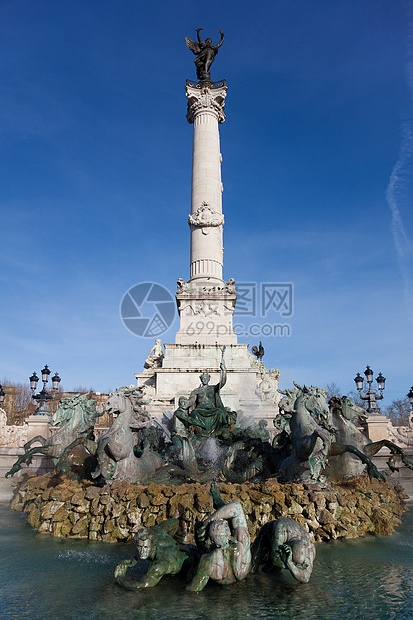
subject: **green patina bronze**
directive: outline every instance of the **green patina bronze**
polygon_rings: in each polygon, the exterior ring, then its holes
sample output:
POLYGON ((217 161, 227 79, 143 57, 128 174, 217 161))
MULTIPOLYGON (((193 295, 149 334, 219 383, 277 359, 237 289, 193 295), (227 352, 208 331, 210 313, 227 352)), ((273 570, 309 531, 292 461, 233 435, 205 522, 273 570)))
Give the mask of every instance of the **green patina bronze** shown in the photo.
POLYGON ((33 455, 40 454, 53 458, 55 465, 65 471, 69 468, 71 463, 80 459, 80 467, 82 467, 84 459, 89 455, 85 452, 81 456, 72 453, 80 437, 88 442, 94 440, 94 425, 97 417, 103 414, 96 411, 97 401, 90 398, 88 394, 79 394, 61 399, 59 406, 52 418, 51 425, 57 429, 55 433, 47 439, 41 436, 36 436, 24 445, 25 452, 5 475, 7 477, 12 476, 20 470, 23 463, 30 462, 33 455), (39 443, 42 445, 33 447, 33 443, 39 443))
MULTIPOLYGON (((362 423, 365 418, 366 410, 356 405, 347 395, 340 398, 334 397, 330 399, 329 404, 331 419, 331 424, 335 432, 336 441, 343 445, 352 445, 370 459, 385 446, 392 454, 387 462, 389 468, 392 472, 400 470, 396 465, 397 459, 401 460, 406 467, 413 470, 413 463, 405 453, 404 450, 388 439, 373 442, 369 439, 358 429, 352 420, 357 419, 362 423)), ((363 473, 364 461, 348 451, 337 455, 329 460, 327 475, 334 479, 339 480, 345 477, 357 476, 363 473)))
POLYGON ((176 575, 182 571, 187 574, 192 570, 199 557, 197 550, 193 545, 180 545, 174 538, 179 526, 179 519, 169 519, 155 526, 138 530, 134 538, 137 548, 138 556, 130 560, 124 560, 115 567, 114 576, 118 584, 127 589, 132 590, 156 586, 164 575, 176 575), (136 565, 139 559, 144 560, 149 560, 150 566, 146 574, 140 580, 134 580, 126 577, 127 569, 136 565))
POLYGON ((182 545, 175 539, 180 522, 176 519, 169 519, 156 526, 139 530, 134 538, 138 551, 137 557, 123 561, 116 566, 114 573, 117 584, 131 590, 156 586, 165 574, 175 575, 183 571, 188 583, 186 589, 195 593, 204 589, 210 579, 222 585, 230 585, 245 579, 252 569, 255 573, 261 564, 265 564, 265 570, 279 571, 283 568, 288 569, 295 579, 303 583, 309 582, 316 553, 314 544, 310 536, 301 525, 288 518, 283 518, 266 523, 260 530, 252 547, 246 519, 241 503, 237 500, 226 503, 222 500, 218 486, 213 483, 210 489, 213 498, 214 512, 203 521, 195 523, 195 536, 197 547, 190 545, 182 545), (149 560, 150 566, 146 574, 139 579, 126 578, 127 570, 135 566, 139 559, 149 560))
POLYGON ((250 546, 251 542, 245 515, 241 505, 237 499, 225 505, 221 498, 218 486, 212 483, 211 490, 216 511, 204 521, 195 525, 195 535, 198 547, 202 554, 193 579, 187 587, 188 591, 201 591, 206 585, 209 578, 223 585, 229 585, 246 578, 251 568, 251 553, 250 546))
POLYGON ((252 571, 256 572, 262 563, 266 572, 280 571, 284 568, 288 569, 296 580, 306 584, 310 578, 316 553, 315 546, 310 536, 302 526, 290 518, 280 518, 280 519, 266 523, 260 530, 252 546, 252 571))
POLYGON ((220 365, 220 380, 218 384, 209 386, 210 376, 207 372, 200 375, 201 385, 193 390, 190 395, 188 400, 189 408, 193 407, 187 419, 187 424, 193 427, 195 436, 200 437, 207 437, 214 436, 234 423, 234 413, 232 416, 225 408, 220 397, 220 391, 226 383, 227 377, 226 369, 224 359, 224 353, 225 349, 223 347, 222 358, 220 365))

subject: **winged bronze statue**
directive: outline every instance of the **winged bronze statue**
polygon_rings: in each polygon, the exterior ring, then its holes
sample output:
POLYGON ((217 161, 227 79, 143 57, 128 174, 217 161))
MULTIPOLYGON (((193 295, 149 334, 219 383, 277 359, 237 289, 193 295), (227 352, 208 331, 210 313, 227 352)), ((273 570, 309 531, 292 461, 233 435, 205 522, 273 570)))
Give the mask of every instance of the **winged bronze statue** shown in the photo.
POLYGON ((224 31, 219 30, 221 37, 219 44, 213 45, 212 40, 208 37, 204 42, 200 36, 201 27, 194 30, 197 32, 197 37, 198 41, 192 41, 189 37, 185 37, 185 41, 188 48, 197 56, 194 62, 196 66, 197 78, 201 81, 211 81, 210 70, 211 65, 214 60, 219 48, 222 44, 224 39, 224 31))

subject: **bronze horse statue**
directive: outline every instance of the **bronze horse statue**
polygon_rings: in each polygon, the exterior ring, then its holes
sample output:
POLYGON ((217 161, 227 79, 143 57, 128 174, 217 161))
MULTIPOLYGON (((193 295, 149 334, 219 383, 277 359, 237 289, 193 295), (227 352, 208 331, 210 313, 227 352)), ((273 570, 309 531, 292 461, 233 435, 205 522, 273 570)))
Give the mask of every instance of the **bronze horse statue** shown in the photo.
POLYGON ((142 390, 133 386, 129 387, 124 386, 112 393, 104 404, 103 411, 117 415, 110 428, 95 441, 81 438, 75 443, 84 447, 86 451, 97 459, 97 467, 91 473, 92 478, 96 478, 101 474, 105 480, 124 480, 137 484, 145 484, 163 464, 162 458, 153 452, 146 446, 140 458, 135 455, 134 448, 136 441, 136 431, 151 426, 151 418, 143 406, 149 402, 144 399, 142 390))
POLYGON ((97 401, 90 398, 88 394, 78 394, 73 396, 62 398, 56 411, 51 420, 51 425, 58 430, 47 439, 39 435, 33 438, 24 445, 25 452, 4 476, 12 476, 21 469, 22 463, 29 464, 34 455, 39 454, 51 457, 58 469, 60 462, 64 462, 67 456, 71 451, 73 446, 80 437, 88 441, 94 440, 94 426, 96 418, 103 414, 96 411, 97 401), (32 447, 37 442, 42 445, 32 447))
MULTIPOLYGON (((327 390, 313 387, 301 386, 294 382, 297 392, 289 391, 285 398, 281 399, 279 407, 283 412, 291 415, 289 422, 291 439, 293 450, 292 455, 283 461, 280 468, 280 476, 287 480, 293 480, 297 478, 301 480, 309 479, 315 481, 320 480, 323 471, 329 462, 330 458, 347 453, 355 456, 367 469, 369 477, 385 481, 385 476, 380 473, 367 454, 358 447, 349 442, 349 436, 338 436, 327 402, 327 390)), ((346 477, 345 471, 338 471, 338 478, 346 477)))
MULTIPOLYGON (((404 465, 410 469, 413 469, 413 463, 407 456, 402 448, 388 439, 383 439, 379 441, 373 442, 362 433, 352 421, 356 418, 363 419, 365 416, 365 410, 361 407, 357 406, 351 399, 346 396, 340 398, 334 397, 330 399, 329 404, 331 419, 331 423, 337 441, 343 444, 352 444, 370 459, 384 447, 389 449, 391 453, 387 464, 392 472, 397 471, 396 461, 399 456, 404 465)), ((364 463, 351 454, 347 453, 330 459, 327 473, 329 477, 338 478, 345 476, 356 476, 362 474, 364 469, 364 463)))
POLYGON ((289 431, 292 447, 292 452, 290 456, 283 460, 280 466, 279 474, 282 479, 290 481, 296 479, 318 481, 324 468, 330 449, 332 441, 331 435, 328 430, 317 422, 314 416, 328 423, 329 419, 329 410, 326 400, 327 390, 311 386, 300 386, 294 382, 296 389, 283 391, 285 395, 279 403, 279 408, 283 417, 287 414, 289 421, 289 431))
POLYGON ((149 441, 145 440, 142 453, 138 458, 134 449, 137 443, 137 431, 149 428, 152 423, 151 417, 143 407, 150 401, 144 399, 143 389, 132 386, 120 388, 111 394, 103 406, 104 412, 108 412, 117 416, 108 431, 101 435, 97 441, 91 441, 81 438, 77 444, 84 447, 89 454, 97 458, 97 467, 91 473, 91 477, 97 479, 100 475, 106 480, 125 480, 135 484, 147 484, 151 482, 166 483, 173 477, 202 481, 206 475, 191 467, 183 468, 167 462, 162 456, 151 448, 149 441))
MULTIPOLYGON (((358 447, 349 442, 349 437, 338 437, 327 402, 327 390, 311 386, 301 386, 294 382, 295 388, 282 391, 283 397, 279 403, 280 413, 274 420, 274 426, 281 431, 274 441, 272 449, 256 445, 251 452, 252 462, 241 472, 235 472, 232 467, 236 451, 242 450, 242 444, 234 444, 224 465, 224 476, 232 482, 243 482, 259 474, 265 476, 277 474, 281 481, 303 481, 314 482, 323 481, 330 458, 347 453, 353 455, 365 466, 370 477, 385 480, 384 476, 379 472, 367 454, 358 447)), ((342 471, 338 477, 346 477, 346 472, 342 471)))

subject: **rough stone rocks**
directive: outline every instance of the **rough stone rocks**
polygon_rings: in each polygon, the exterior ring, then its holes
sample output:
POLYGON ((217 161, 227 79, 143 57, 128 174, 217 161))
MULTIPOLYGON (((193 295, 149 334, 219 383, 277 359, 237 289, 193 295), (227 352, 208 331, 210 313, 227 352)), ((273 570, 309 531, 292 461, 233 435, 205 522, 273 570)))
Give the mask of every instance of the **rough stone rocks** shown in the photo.
MULTIPOLYGON (((177 517, 180 521, 179 536, 183 542, 194 542, 193 536, 195 521, 203 519, 214 510, 208 485, 186 484, 171 486, 151 484, 147 486, 118 482, 100 488, 89 482, 79 482, 46 474, 38 477, 24 475, 14 487, 12 509, 26 512, 28 523, 39 531, 59 537, 72 537, 113 542, 132 540, 133 534, 142 527, 150 527, 170 517, 177 517)), ((362 476, 339 484, 335 483, 323 489, 320 485, 281 484, 275 479, 268 479, 265 483, 219 484, 225 503, 238 498, 246 514, 250 533, 253 538, 261 526, 267 522, 282 517, 289 517, 297 521, 319 541, 341 538, 352 538, 373 534, 390 534, 400 522, 399 518, 405 509, 403 490, 362 476)))

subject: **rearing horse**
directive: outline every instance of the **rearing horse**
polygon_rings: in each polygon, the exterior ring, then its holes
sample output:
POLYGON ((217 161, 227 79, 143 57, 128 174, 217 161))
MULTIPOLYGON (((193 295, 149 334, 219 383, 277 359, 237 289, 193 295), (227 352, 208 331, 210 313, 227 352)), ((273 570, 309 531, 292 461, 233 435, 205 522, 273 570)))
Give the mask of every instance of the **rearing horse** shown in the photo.
POLYGON ((150 402, 143 399, 143 393, 141 388, 132 387, 121 387, 109 396, 103 407, 104 412, 118 414, 109 430, 98 438, 98 442, 81 441, 82 445, 98 459, 98 467, 92 474, 93 479, 101 475, 107 480, 126 480, 130 482, 140 484, 144 483, 154 475, 155 471, 164 464, 160 456, 150 451, 148 447, 145 448, 141 457, 136 457, 133 449, 137 438, 131 430, 143 429, 151 425, 151 418, 142 406, 150 402))
POLYGON ((81 437, 87 440, 94 440, 93 430, 96 418, 103 414, 96 411, 97 400, 88 398, 88 394, 79 394, 73 396, 62 398, 58 408, 51 420, 51 425, 57 427, 57 431, 50 437, 46 439, 39 435, 33 438, 24 445, 25 452, 5 475, 6 477, 12 476, 21 469, 22 463, 29 463, 34 455, 39 454, 52 457, 56 465, 60 459, 64 459, 66 454, 70 452, 73 444, 81 437), (40 446, 31 447, 35 442, 40 442, 40 446))
POLYGON ((280 409, 284 418, 286 413, 289 417, 289 423, 292 448, 292 454, 283 461, 280 466, 280 476, 286 480, 292 480, 296 479, 318 481, 328 456, 332 440, 329 431, 317 423, 313 416, 314 415, 328 423, 330 414, 326 400, 327 390, 311 386, 301 386, 293 382, 297 389, 286 391, 279 404, 280 409))
MULTIPOLYGON (((360 417, 366 413, 364 409, 356 405, 351 399, 346 396, 340 398, 332 397, 329 402, 332 423, 337 441, 343 444, 351 444, 357 448, 367 457, 371 459, 381 448, 385 447, 390 450, 391 456, 387 462, 391 471, 399 471, 395 463, 398 456, 402 461, 409 469, 413 469, 413 464, 402 449, 390 440, 386 439, 374 442, 367 438, 363 434, 355 425, 352 421, 355 417, 360 417)), ((361 460, 357 460, 350 454, 343 454, 335 458, 331 459, 329 463, 328 475, 334 478, 359 475, 363 472, 364 466, 361 460)))
MULTIPOLYGON (((281 400, 279 406, 285 413, 291 413, 290 424, 291 439, 293 450, 292 455, 283 461, 280 468, 281 476, 288 480, 296 478, 303 480, 319 480, 322 472, 326 466, 328 457, 332 457, 348 453, 357 457, 367 468, 367 472, 370 478, 374 477, 380 480, 385 480, 385 476, 380 473, 369 457, 367 450, 362 451, 356 446, 348 442, 348 437, 336 437, 337 434, 326 399, 327 390, 313 387, 302 387, 294 382, 298 392, 289 391, 286 397, 281 400), (335 440, 340 438, 340 442, 335 440)), ((338 477, 344 477, 347 472, 341 471, 338 477)))

